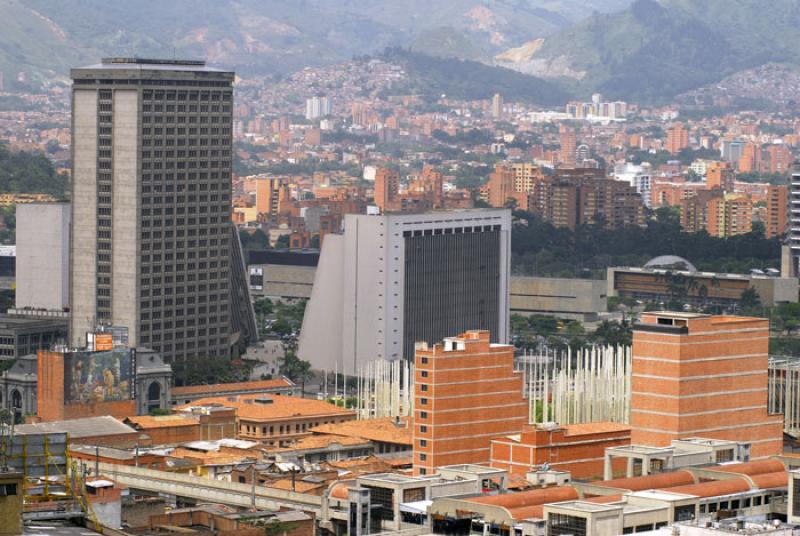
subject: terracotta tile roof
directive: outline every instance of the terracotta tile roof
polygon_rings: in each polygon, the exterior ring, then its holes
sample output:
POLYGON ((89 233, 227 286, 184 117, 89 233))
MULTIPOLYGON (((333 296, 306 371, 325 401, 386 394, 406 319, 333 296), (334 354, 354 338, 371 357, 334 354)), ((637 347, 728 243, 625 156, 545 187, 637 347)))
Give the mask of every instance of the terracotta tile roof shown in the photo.
POLYGON ((544 519, 543 505, 534 505, 525 507, 509 509, 509 512, 513 519, 518 521, 531 518, 540 519, 544 519))
POLYGON ((779 488, 788 487, 788 474, 785 470, 780 472, 766 473, 750 476, 750 478, 759 489, 779 488))
POLYGON ((583 435, 594 434, 620 432, 630 432, 631 428, 630 425, 608 422, 596 422, 592 423, 572 424, 564 425, 565 431, 565 436, 583 435))
POLYGON ((237 418, 246 420, 264 422, 300 418, 343 416, 355 416, 355 411, 338 407, 326 402, 313 399, 305 399, 292 396, 251 394, 246 395, 211 397, 198 399, 190 403, 176 408, 180 410, 198 406, 211 405, 218 405, 237 408, 237 418))
POLYGON ((386 457, 382 458, 387 464, 394 468, 409 466, 413 464, 413 455, 407 455, 405 456, 400 456, 386 457))
POLYGON ((714 481, 710 481, 697 484, 686 485, 667 488, 662 490, 672 493, 678 493, 696 496, 701 498, 732 494, 750 490, 752 486, 743 478, 734 478, 734 479, 714 481))
POLYGON ((605 481, 591 482, 593 486, 622 489, 633 491, 640 491, 650 489, 661 489, 670 488, 676 486, 690 485, 695 483, 694 477, 690 472, 683 470, 653 475, 635 477, 614 479, 605 481))
POLYGON ((266 390, 293 387, 295 384, 286 378, 281 378, 277 379, 244 382, 200 385, 173 387, 171 391, 173 398, 179 398, 186 395, 195 395, 209 393, 220 393, 261 389, 266 390))
POLYGON ((349 421, 341 423, 323 425, 310 429, 314 433, 321 433, 361 438, 379 442, 413 446, 413 431, 410 425, 410 418, 405 417, 400 420, 401 426, 396 425, 393 418, 387 418, 349 421))
POLYGON ((465 499, 468 502, 500 506, 510 509, 526 508, 532 506, 577 499, 579 498, 578 492, 571 486, 556 487, 532 490, 514 493, 510 493, 465 499))
MULTIPOLYGON (((294 484, 294 491, 301 493, 308 493, 317 490, 321 491, 328 486, 325 482, 306 482, 297 477, 294 484)), ((285 479, 275 480, 266 482, 263 487, 288 491, 292 491, 292 482, 290 478, 285 479)))
POLYGON ((255 460, 257 456, 253 455, 237 455, 229 453, 211 451, 207 452, 198 451, 179 447, 174 450, 171 455, 174 458, 179 458, 187 460, 194 461, 203 465, 229 465, 241 463, 250 460, 255 460))
POLYGON ((709 469, 729 473, 745 474, 750 476, 767 473, 781 472, 785 472, 785 467, 782 462, 776 459, 768 459, 750 462, 716 466, 709 469))
POLYGON ((599 504, 607 504, 617 502, 622 500, 622 495, 618 494, 616 495, 611 495, 601 496, 584 499, 584 502, 587 502, 599 504))
POLYGON ((186 426, 199 426, 199 421, 179 415, 167 415, 163 416, 132 416, 125 419, 125 421, 144 430, 149 429, 186 426))
POLYGON ((269 452, 287 452, 299 450, 328 448, 334 444, 338 444, 342 446, 354 446, 361 445, 368 446, 371 444, 366 440, 361 438, 323 434, 318 435, 307 436, 300 439, 292 446, 274 449, 270 449, 269 452))
POLYGON ((334 484, 330 491, 330 496, 339 499, 344 500, 348 500, 348 485, 343 483, 334 484))

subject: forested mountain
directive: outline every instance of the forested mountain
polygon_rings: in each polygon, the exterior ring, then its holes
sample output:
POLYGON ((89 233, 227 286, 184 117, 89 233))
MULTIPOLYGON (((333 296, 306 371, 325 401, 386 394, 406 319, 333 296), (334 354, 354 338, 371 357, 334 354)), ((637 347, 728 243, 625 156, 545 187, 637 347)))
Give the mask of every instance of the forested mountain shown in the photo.
POLYGON ((0 0, 0 67, 7 85, 14 85, 21 72, 30 83, 55 76, 66 77, 70 66, 93 63, 100 57, 120 55, 202 57, 246 74, 277 71, 286 72, 307 66, 346 60, 353 56, 376 53, 388 46, 410 46, 426 54, 488 59, 501 50, 561 29, 597 11, 622 9, 631 0, 221 0, 111 0, 0 0), (458 36, 458 46, 453 46, 453 36, 458 36))
POLYGON ((500 64, 528 73, 562 80, 585 95, 593 91, 604 92, 608 97, 640 101, 666 100, 689 89, 717 81, 736 72, 774 62, 800 63, 800 4, 795 0, 660 0, 638 0, 620 13, 596 14, 573 26, 548 37, 519 53, 500 56, 500 64))

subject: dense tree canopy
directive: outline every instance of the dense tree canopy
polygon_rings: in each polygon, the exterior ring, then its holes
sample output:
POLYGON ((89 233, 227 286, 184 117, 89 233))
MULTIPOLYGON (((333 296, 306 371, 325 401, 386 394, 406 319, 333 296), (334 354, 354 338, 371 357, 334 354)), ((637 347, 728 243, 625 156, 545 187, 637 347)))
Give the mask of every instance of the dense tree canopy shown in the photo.
POLYGON ((0 143, 0 191, 4 193, 45 193, 60 199, 66 196, 68 183, 66 175, 57 174, 54 167, 43 153, 20 152, 12 151, 6 146, 0 143))
POLYGON ((778 267, 780 263, 780 242, 777 238, 767 239, 758 231, 725 239, 713 237, 704 232, 691 234, 682 232, 677 216, 671 209, 658 209, 645 227, 632 226, 613 230, 591 225, 582 226, 574 231, 564 228, 560 229, 534 215, 523 212, 515 212, 516 223, 512 233, 512 268, 515 274, 528 275, 605 278, 605 268, 612 266, 640 266, 653 257, 669 254, 686 258, 700 270, 736 273, 746 273, 752 268, 778 267))

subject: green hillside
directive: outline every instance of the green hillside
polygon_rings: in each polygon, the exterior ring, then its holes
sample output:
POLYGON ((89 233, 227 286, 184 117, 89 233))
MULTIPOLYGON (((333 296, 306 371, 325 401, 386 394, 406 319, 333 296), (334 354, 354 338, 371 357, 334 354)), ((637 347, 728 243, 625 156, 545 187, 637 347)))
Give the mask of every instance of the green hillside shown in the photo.
POLYGON ((638 0, 628 8, 616 14, 597 14, 548 38, 525 70, 547 76, 567 75, 573 78, 570 82, 583 94, 601 90, 609 97, 643 101, 656 101, 668 99, 684 91, 717 81, 735 72, 770 62, 799 62, 800 55, 800 4, 794 0, 774 0, 767 3, 760 0, 656 0, 638 0))
POLYGON ((554 83, 504 68, 489 66, 478 62, 453 58, 441 58, 399 49, 388 49, 383 56, 386 60, 403 64, 408 73, 410 81, 407 87, 392 90, 435 97, 443 94, 449 97, 469 100, 489 99, 496 93, 500 94, 508 101, 518 101, 548 106, 562 105, 571 99, 571 94, 554 83))
POLYGON ((416 50, 431 54, 490 58, 494 53, 559 30, 590 14, 595 9, 619 9, 631 0, 359 0, 146 0, 124 1, 90 0, 0 0, 0 70, 11 85, 22 71, 32 83, 55 76, 66 77, 71 66, 95 62, 99 57, 118 55, 203 57, 243 73, 286 72, 305 66, 323 64, 381 51, 388 46, 407 46, 416 41, 416 50))

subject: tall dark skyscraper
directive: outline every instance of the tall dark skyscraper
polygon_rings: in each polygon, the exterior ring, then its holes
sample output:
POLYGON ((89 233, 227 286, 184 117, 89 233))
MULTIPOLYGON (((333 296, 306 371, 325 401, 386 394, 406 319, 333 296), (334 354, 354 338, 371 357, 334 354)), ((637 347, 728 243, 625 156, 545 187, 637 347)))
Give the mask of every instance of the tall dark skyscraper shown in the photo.
POLYGON ((130 344, 154 349, 180 368, 182 359, 198 356, 227 357, 241 330, 232 320, 233 270, 241 269, 241 260, 232 263, 236 233, 231 233, 230 212, 232 157, 232 117, 234 73, 208 67, 201 61, 109 58, 98 64, 73 70, 72 120, 73 150, 72 215, 70 263, 70 341, 77 346, 97 323, 128 327, 130 344))

